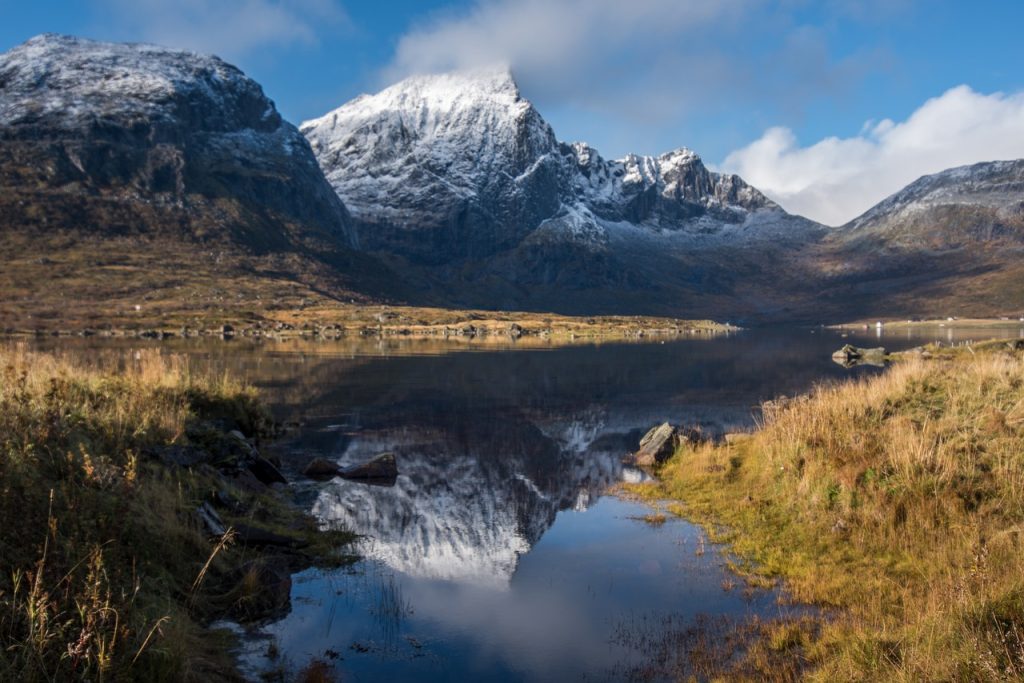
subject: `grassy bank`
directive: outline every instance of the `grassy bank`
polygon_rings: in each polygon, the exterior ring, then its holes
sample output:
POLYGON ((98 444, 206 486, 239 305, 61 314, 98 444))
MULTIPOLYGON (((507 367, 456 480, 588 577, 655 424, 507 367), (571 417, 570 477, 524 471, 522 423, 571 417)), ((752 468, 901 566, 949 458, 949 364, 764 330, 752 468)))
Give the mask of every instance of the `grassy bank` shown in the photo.
POLYGON ((1000 344, 928 360, 908 357, 882 375, 819 388, 801 399, 765 404, 763 425, 747 438, 685 447, 663 467, 658 485, 633 487, 644 498, 670 500, 669 509, 705 524, 712 539, 732 544, 752 582, 780 576, 789 597, 825 607, 816 628, 797 628, 791 638, 776 626, 752 654, 788 655, 793 664, 760 671, 765 677, 788 678, 800 672, 818 680, 1000 680, 1024 676, 1024 358, 1000 344))
POLYGON ((211 618, 260 616, 281 605, 282 571, 275 576, 270 566, 307 562, 339 539, 318 537, 314 525, 268 488, 246 476, 237 455, 271 426, 253 391, 226 379, 194 376, 183 360, 151 352, 124 356, 120 373, 107 373, 88 367, 86 359, 40 354, 11 346, 0 348, 0 574, 0 680, 231 680, 236 677, 227 639, 203 628, 211 618), (216 500, 228 533, 211 538, 196 514, 199 505, 216 500), (256 536, 255 528, 275 532, 273 551, 244 539, 256 536), (241 430, 249 441, 228 435, 228 430, 241 430))

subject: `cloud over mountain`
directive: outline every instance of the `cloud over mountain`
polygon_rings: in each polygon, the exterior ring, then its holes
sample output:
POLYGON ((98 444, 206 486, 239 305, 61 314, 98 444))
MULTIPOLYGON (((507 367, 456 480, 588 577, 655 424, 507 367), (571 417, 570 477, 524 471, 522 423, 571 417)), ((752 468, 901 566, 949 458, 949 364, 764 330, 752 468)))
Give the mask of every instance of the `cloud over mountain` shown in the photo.
MULTIPOLYGON (((581 129, 598 117, 601 123, 598 139, 589 140, 615 155, 637 147, 649 153, 667 147, 665 139, 675 138, 674 144, 698 144, 686 135, 686 123, 740 107, 798 110, 808 101, 844 90, 880 57, 874 50, 836 49, 823 18, 806 21, 788 5, 756 0, 723 0, 716 2, 677 0, 478 0, 466 11, 442 14, 418 23, 399 40, 392 61, 382 73, 385 84, 414 73, 434 73, 478 67, 483 64, 508 63, 526 94, 559 120, 558 109, 572 110, 564 117, 581 129), (610 138, 622 142, 623 149, 607 144, 610 138)), ((845 3, 820 11, 827 18, 849 17, 845 3)))
POLYGON ((728 155, 721 168, 739 174, 789 210, 827 224, 837 225, 847 222, 893 192, 921 176, 982 160, 1024 158, 1024 93, 980 93, 963 84, 925 102, 904 121, 896 122, 889 119, 867 122, 859 134, 848 138, 830 137, 802 147, 791 130, 784 127, 771 127, 758 140, 728 155))

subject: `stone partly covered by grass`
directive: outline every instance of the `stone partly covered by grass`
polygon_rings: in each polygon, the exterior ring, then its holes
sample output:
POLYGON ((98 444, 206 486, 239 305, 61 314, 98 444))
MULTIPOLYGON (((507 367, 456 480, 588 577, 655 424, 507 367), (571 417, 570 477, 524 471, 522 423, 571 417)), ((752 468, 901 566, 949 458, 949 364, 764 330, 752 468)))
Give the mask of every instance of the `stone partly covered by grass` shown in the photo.
POLYGON ((203 626, 215 617, 253 618, 286 608, 291 567, 327 558, 344 538, 316 532, 315 524, 256 478, 246 465, 254 456, 252 442, 267 434, 271 424, 252 391, 223 378, 194 377, 182 360, 150 352, 124 356, 120 373, 107 373, 87 366, 86 359, 31 353, 17 347, 0 348, 0 593, 0 680, 215 680, 236 678, 227 637, 209 633, 203 626), (214 535, 196 511, 201 508, 223 523, 228 533, 214 535))
MULTIPOLYGON (((824 607, 818 629, 804 630, 802 638, 759 643, 751 652, 787 650, 796 664, 761 670, 759 676, 785 678, 802 671, 819 680, 999 680, 1024 676, 1024 357, 1004 343, 933 354, 931 359, 907 356, 882 375, 821 387, 800 399, 765 404, 763 425, 747 438, 684 447, 661 469, 661 483, 633 488, 649 499, 667 499, 670 510, 704 523, 712 539, 728 543, 747 563, 741 570, 752 577, 781 577, 788 597, 824 607)), ((753 671, 748 657, 741 671, 753 671)))

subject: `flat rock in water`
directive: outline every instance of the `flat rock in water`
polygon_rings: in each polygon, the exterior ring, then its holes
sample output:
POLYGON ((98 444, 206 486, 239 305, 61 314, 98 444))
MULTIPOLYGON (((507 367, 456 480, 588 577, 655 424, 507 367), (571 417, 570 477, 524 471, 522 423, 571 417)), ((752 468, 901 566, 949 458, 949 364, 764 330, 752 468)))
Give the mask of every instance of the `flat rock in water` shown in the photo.
POLYGON ((338 475, 347 479, 367 479, 374 480, 393 479, 397 477, 398 473, 395 457, 393 453, 383 453, 364 463, 352 466, 339 471, 338 475))
POLYGON ((323 458, 314 458, 306 467, 303 471, 304 476, 316 479, 327 478, 331 478, 339 475, 342 469, 335 463, 323 458))
POLYGON ((832 354, 832 359, 837 363, 846 367, 850 367, 863 364, 881 366, 885 364, 888 359, 887 351, 884 347, 870 348, 862 348, 856 347, 850 344, 846 344, 832 354))

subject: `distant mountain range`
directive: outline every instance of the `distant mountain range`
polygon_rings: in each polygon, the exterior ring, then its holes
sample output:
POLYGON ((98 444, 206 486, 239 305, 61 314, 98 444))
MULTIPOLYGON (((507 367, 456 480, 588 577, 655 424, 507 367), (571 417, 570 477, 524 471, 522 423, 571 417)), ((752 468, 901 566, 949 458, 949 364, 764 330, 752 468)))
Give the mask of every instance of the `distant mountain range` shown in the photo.
MULTIPOLYGON (((365 95, 297 128, 283 120, 257 83, 217 58, 143 45, 111 44, 44 34, 0 56, 0 245, 10 258, 31 252, 59 254, 71 244, 164 250, 186 280, 191 264, 218 252, 213 275, 301 282, 326 296, 449 306, 596 313, 661 314, 768 321, 841 319, 864 315, 989 314, 1024 308, 1020 261, 1024 238, 1024 160, 979 164, 922 178, 845 226, 833 229, 787 212, 737 176, 709 172, 697 154, 684 148, 661 155, 607 160, 587 144, 561 142, 504 68, 410 78, 375 95, 365 95)), ((82 290, 70 296, 91 296, 85 275, 82 290)))

